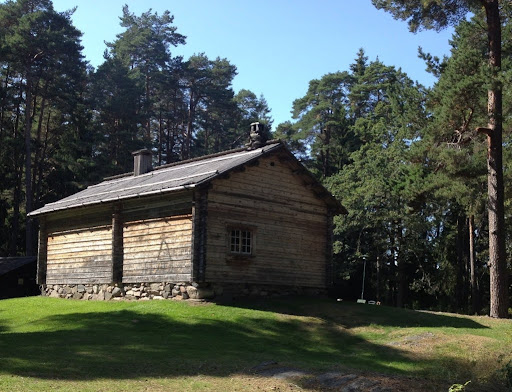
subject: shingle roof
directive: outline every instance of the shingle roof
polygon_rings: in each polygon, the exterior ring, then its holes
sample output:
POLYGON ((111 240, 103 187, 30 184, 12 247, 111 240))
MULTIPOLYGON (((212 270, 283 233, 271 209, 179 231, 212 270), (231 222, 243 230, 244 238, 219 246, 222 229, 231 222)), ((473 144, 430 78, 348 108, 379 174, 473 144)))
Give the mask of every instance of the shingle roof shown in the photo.
POLYGON ((138 176, 126 175, 111 178, 96 185, 90 186, 84 190, 56 202, 47 204, 43 207, 31 212, 28 216, 35 216, 55 211, 78 207, 110 202, 154 194, 190 189, 209 181, 237 167, 247 163, 261 156, 284 147, 280 142, 274 142, 253 150, 240 149, 159 167, 152 171, 138 176))
POLYGON ((19 268, 25 265, 36 261, 36 256, 27 256, 25 257, 0 257, 0 276, 19 268))
MULTIPOLYGON (((284 151, 295 160, 292 153, 279 141, 270 141, 263 147, 251 150, 239 149, 188 160, 158 167, 147 173, 136 176, 131 173, 109 178, 98 184, 90 186, 84 190, 31 212, 28 216, 36 216, 47 213, 79 207, 111 202, 144 196, 190 189, 206 183, 234 169, 257 159, 262 156, 280 150, 284 151)), ((310 178, 309 182, 314 184, 317 191, 338 213, 346 213, 345 208, 305 169, 304 174, 310 178)))

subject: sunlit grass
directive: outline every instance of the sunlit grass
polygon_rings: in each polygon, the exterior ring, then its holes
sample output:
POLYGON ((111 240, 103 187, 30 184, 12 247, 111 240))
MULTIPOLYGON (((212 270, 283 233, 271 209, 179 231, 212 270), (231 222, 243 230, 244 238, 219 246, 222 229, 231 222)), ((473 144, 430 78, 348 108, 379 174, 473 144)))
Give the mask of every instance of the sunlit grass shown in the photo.
POLYGON ((87 391, 142 390, 235 390, 249 383, 256 390, 261 387, 262 379, 254 376, 251 369, 262 362, 271 360, 284 365, 298 367, 313 372, 347 369, 429 379, 446 385, 471 379, 474 383, 504 379, 500 370, 511 359, 512 333, 512 320, 495 320, 485 317, 469 317, 346 303, 315 299, 291 299, 241 302, 228 306, 167 301, 125 302, 92 302, 33 297, 0 301, 0 390, 16 391, 73 390, 87 391))

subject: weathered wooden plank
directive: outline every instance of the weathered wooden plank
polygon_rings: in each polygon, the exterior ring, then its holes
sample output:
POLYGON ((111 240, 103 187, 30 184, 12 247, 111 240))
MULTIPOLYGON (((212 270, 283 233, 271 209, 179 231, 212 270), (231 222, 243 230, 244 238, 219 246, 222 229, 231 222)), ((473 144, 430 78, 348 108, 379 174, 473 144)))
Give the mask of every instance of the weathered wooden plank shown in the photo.
POLYGON ((136 263, 124 266, 124 270, 127 274, 131 271, 150 269, 167 269, 171 270, 174 269, 178 269, 190 267, 191 260, 162 260, 160 261, 154 261, 142 263, 136 263))
POLYGON ((127 283, 150 282, 175 282, 173 283, 182 282, 186 282, 191 280, 191 274, 164 274, 148 276, 149 275, 145 275, 123 276, 123 283, 127 283))
POLYGON ((92 246, 90 247, 84 246, 86 247, 66 248, 68 249, 56 250, 52 249, 52 250, 48 252, 48 256, 52 259, 60 259, 73 258, 78 256, 76 255, 81 255, 81 257, 92 257, 98 255, 107 255, 111 256, 111 247, 96 247, 92 246))
POLYGON ((111 283, 110 277, 90 277, 80 278, 75 276, 71 276, 66 275, 66 276, 47 277, 47 284, 106 284, 111 283))
POLYGON ((136 257, 130 258, 129 262, 125 263, 126 268, 129 268, 129 266, 138 264, 142 263, 157 262, 167 262, 165 261, 174 262, 185 261, 190 262, 191 258, 191 254, 189 252, 188 254, 176 255, 163 255, 160 257, 148 257, 142 254, 136 257))
POLYGON ((305 190, 303 184, 289 184, 283 179, 272 182, 266 179, 261 181, 266 185, 263 188, 258 181, 250 183, 248 177, 232 178, 228 181, 214 183, 213 191, 220 193, 241 193, 249 195, 257 195, 263 199, 274 200, 285 204, 288 199, 290 203, 302 206, 306 209, 318 210, 324 208, 325 204, 310 191, 305 190))
POLYGON ((48 240, 48 278, 55 279, 60 279, 66 281, 65 277, 69 278, 68 282, 73 279, 90 279, 111 280, 112 274, 112 240, 112 228, 110 224, 101 226, 58 233, 53 233, 48 240), (55 274, 59 275, 57 278, 55 274))
POLYGON ((36 283, 41 285, 46 283, 47 267, 47 259, 48 241, 47 226, 45 216, 39 218, 39 226, 38 249, 37 271, 36 274, 36 283))
POLYGON ((106 255, 96 255, 89 257, 85 257, 78 255, 72 258, 58 259, 52 259, 48 264, 48 266, 53 265, 65 265, 78 264, 82 263, 87 264, 92 269, 96 264, 107 265, 111 265, 111 254, 106 255))
POLYGON ((243 215, 243 212, 250 213, 256 216, 264 217, 265 215, 269 218, 279 216, 290 221, 298 220, 304 222, 320 222, 325 221, 325 217, 320 214, 311 214, 301 211, 293 210, 270 203, 257 203, 251 200, 245 200, 240 196, 234 197, 224 196, 223 199, 217 198, 210 203, 211 205, 208 211, 223 212, 228 212, 230 211, 243 215))
POLYGON ((137 254, 142 253, 146 254, 150 257, 160 254, 172 254, 176 248, 179 255, 182 253, 182 249, 190 249, 190 241, 181 241, 179 242, 165 242, 145 245, 143 244, 131 244, 125 248, 125 256, 126 260, 129 260, 133 254, 137 254))
POLYGON ((191 241, 191 229, 187 230, 183 230, 178 232, 166 232, 158 233, 150 232, 146 235, 126 236, 124 238, 124 242, 128 245, 134 243, 138 243, 142 240, 147 241, 154 241, 165 240, 168 242, 172 242, 177 241, 181 242, 186 241, 191 241))

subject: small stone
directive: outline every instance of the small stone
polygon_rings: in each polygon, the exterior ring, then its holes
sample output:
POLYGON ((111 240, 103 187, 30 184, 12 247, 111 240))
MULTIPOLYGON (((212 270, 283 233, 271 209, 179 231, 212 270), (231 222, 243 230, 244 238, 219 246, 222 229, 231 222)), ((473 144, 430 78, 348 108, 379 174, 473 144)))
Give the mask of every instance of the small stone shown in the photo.
POLYGON ((106 290, 108 293, 112 293, 113 289, 112 286, 107 286, 106 290))
POLYGON ((156 300, 163 300, 164 298, 165 297, 161 296, 156 295, 158 296, 153 296, 153 298, 151 299, 156 300))
POLYGON ((181 293, 185 293, 187 291, 187 287, 185 286, 180 286, 180 289, 181 293))
POLYGON ((178 295, 174 297, 171 299, 179 301, 183 300, 183 299, 182 295, 178 295))
POLYGON ((142 293, 141 294, 141 298, 147 298, 148 297, 148 293, 144 292, 142 293))
POLYGON ((164 299, 165 299, 169 298, 170 294, 169 292, 165 291, 164 291, 162 295, 164 299))
POLYGON ((73 294, 71 293, 67 294, 65 297, 66 299, 70 299, 73 298, 73 294))
POLYGON ((141 296, 141 292, 139 291, 135 291, 133 294, 135 298, 140 298, 141 296))
POLYGON ((79 292, 75 292, 72 297, 74 298, 72 299, 82 299, 83 295, 83 294, 79 292))
POLYGON ((134 291, 132 290, 127 290, 125 294, 127 296, 134 296, 134 291))
POLYGON ((150 286, 149 285, 151 291, 159 291, 160 287, 160 283, 151 283, 150 286))
POLYGON ((174 297, 178 296, 181 292, 179 289, 173 288, 171 294, 172 292, 172 296, 174 297))
POLYGON ((65 291, 64 290, 63 288, 59 288, 59 289, 53 291, 57 291, 60 295, 61 294, 65 291))
POLYGON ((84 293, 86 290, 85 286, 80 284, 81 285, 77 285, 76 289, 78 293, 84 293))
POLYGON ((58 298, 60 297, 58 291, 54 290, 52 290, 49 296, 50 297, 54 298, 58 298))
POLYGON ((103 292, 102 291, 96 294, 93 294, 91 299, 94 300, 104 300, 105 298, 105 296, 103 292))
POLYGON ((164 292, 168 292, 167 293, 171 292, 172 288, 171 290, 171 286, 170 284, 166 284, 164 287, 164 292))
POLYGON ((149 301, 149 298, 147 297, 141 297, 140 300, 143 301, 149 301))
POLYGON ((112 297, 120 297, 122 295, 122 291, 119 287, 115 287, 112 291, 112 297))
POLYGON ((186 292, 182 294, 182 297, 184 300, 189 299, 189 294, 188 296, 187 292, 186 292))
POLYGON ((112 293, 108 291, 104 294, 104 299, 107 300, 107 301, 112 299, 112 293))
POLYGON ((93 285, 92 290, 93 290, 93 294, 98 294, 99 292, 99 286, 97 285, 93 285))
POLYGON ((58 290, 62 287, 59 285, 50 285, 46 287, 48 287, 48 288, 56 290, 58 290))
POLYGON ((198 289, 196 287, 192 286, 188 286, 186 291, 189 297, 193 299, 197 299, 198 297, 198 289))

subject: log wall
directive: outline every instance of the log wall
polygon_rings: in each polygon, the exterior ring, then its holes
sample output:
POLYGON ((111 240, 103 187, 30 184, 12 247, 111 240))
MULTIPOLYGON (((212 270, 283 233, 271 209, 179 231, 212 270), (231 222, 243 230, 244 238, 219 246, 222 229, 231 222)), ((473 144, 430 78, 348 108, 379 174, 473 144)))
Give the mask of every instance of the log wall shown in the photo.
POLYGON ((304 177, 283 157, 274 156, 260 159, 258 165, 246 167, 243 172, 235 172, 230 174, 229 178, 214 180, 211 188, 208 193, 208 229, 206 263, 206 281, 215 282, 280 285, 310 287, 325 287, 327 282, 328 242, 327 236, 328 226, 328 212, 324 201, 315 196, 304 182, 304 177), (253 254, 249 256, 233 255, 229 249, 230 229, 238 227, 249 229, 253 232, 253 254))
POLYGON ((120 203, 68 210, 48 215, 46 221, 40 242, 40 252, 45 251, 46 258, 40 257, 40 261, 46 261, 40 265, 41 284, 80 284, 140 282, 175 282, 190 281, 192 274, 192 194, 187 192, 177 194, 135 199, 120 203), (113 221, 117 231, 113 233, 113 221))
POLYGON ((106 283, 111 281, 112 277, 112 229, 111 225, 102 225, 60 232, 54 232, 48 235, 47 248, 47 259, 46 284, 69 283, 106 283))
POLYGON ((191 215, 181 215, 183 216, 168 217, 129 222, 124 224, 124 239, 123 282, 161 282, 168 281, 173 282, 190 281, 192 265, 191 259, 192 241, 192 222, 191 215))

